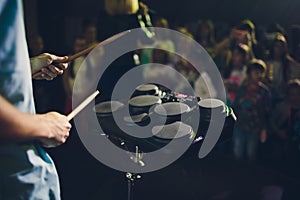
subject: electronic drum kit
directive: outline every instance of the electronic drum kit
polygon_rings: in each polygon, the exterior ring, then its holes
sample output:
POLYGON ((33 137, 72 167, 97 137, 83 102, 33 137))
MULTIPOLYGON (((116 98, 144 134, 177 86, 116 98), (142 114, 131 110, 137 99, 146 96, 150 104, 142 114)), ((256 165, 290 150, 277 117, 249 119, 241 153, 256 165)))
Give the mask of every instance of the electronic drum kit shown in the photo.
POLYGON ((153 84, 145 84, 137 87, 129 100, 125 101, 119 100, 104 101, 99 103, 94 106, 94 112, 96 112, 97 118, 104 134, 113 142, 120 147, 135 153, 137 145, 142 152, 150 152, 160 149, 173 140, 179 140, 186 139, 191 140, 191 144, 200 143, 204 140, 211 120, 211 113, 214 111, 224 117, 225 121, 221 135, 219 139, 219 143, 231 138, 233 130, 234 123, 236 119, 233 110, 220 100, 216 99, 202 99, 199 97, 185 95, 171 91, 159 85, 153 84), (137 137, 129 133, 136 132, 137 128, 142 128, 141 137, 137 137))
MULTIPOLYGON (((145 84, 137 87, 128 101, 116 100, 104 101, 96 104, 93 108, 104 135, 113 143, 119 147, 127 151, 133 153, 128 157, 142 168, 145 164, 142 159, 141 154, 163 149, 165 153, 172 154, 174 145, 184 145, 189 144, 188 149, 195 146, 198 151, 205 138, 212 119, 212 112, 216 113, 224 119, 224 125, 218 143, 225 141, 231 138, 233 131, 233 127, 236 120, 233 110, 220 100, 216 99, 201 99, 200 97, 192 96, 174 92, 160 85, 152 84, 145 84), (172 142, 173 144, 172 149, 167 146, 172 142)), ((133 198, 132 192, 135 179, 141 176, 127 171, 126 176, 128 183, 128 200, 133 198)), ((189 154, 187 150, 184 155, 189 154)))

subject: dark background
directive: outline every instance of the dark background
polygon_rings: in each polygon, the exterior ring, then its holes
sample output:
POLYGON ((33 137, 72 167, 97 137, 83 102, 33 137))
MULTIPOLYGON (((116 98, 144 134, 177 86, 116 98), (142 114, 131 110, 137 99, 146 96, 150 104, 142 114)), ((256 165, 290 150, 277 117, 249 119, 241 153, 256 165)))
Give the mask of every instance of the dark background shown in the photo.
MULTIPOLYGON (((208 0, 186 0, 182 1, 176 0, 144 0, 143 2, 147 4, 154 14, 162 16, 168 19, 171 24, 177 24, 181 25, 196 21, 200 19, 211 19, 216 23, 225 23, 229 25, 235 25, 244 18, 252 19, 257 27, 266 27, 273 23, 279 23, 284 27, 288 27, 293 24, 299 24, 300 20, 300 0, 242 0, 208 0)), ((46 49, 58 53, 65 53, 66 48, 70 47, 73 38, 80 33, 81 23, 86 17, 97 21, 101 16, 105 14, 104 9, 104 0, 45 0, 41 1, 33 0, 24 0, 25 8, 25 15, 29 34, 38 33, 42 35, 45 41, 46 49)), ((100 31, 106 27, 98 27, 100 31)))

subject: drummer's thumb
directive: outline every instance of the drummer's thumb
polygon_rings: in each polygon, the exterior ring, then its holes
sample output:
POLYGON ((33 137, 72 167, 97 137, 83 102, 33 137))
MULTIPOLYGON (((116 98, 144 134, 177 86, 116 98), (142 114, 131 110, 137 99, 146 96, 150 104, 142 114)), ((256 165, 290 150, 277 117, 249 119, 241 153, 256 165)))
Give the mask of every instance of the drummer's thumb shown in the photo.
POLYGON ((63 63, 68 61, 68 56, 64 56, 60 57, 62 56, 57 56, 53 55, 53 61, 60 63, 63 63))

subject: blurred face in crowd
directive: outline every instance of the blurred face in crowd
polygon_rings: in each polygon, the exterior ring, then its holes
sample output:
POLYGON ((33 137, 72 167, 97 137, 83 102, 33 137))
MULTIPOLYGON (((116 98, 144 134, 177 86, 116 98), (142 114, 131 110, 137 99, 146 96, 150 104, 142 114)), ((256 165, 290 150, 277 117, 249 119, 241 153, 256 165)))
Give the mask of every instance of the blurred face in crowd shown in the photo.
POLYGON ((247 46, 249 42, 251 37, 250 38, 250 33, 248 31, 244 30, 242 30, 234 29, 233 32, 233 36, 235 40, 236 45, 237 44, 241 43, 243 44, 247 44, 247 46))
POLYGON ((87 44, 85 39, 81 38, 77 38, 74 42, 74 44, 73 48, 75 53, 76 53, 84 49, 85 49, 87 44))
POLYGON ((169 28, 168 23, 166 19, 159 19, 155 21, 154 24, 155 27, 169 28))
MULTIPOLYGON (((175 47, 179 50, 178 51, 185 55, 189 55, 192 47, 193 42, 191 41, 193 40, 189 40, 183 37, 184 38, 179 38, 179 41, 177 42, 176 43, 177 46, 175 47)), ((181 33, 185 35, 185 36, 193 39, 193 36, 186 28, 182 27, 178 27, 176 30, 181 33)))
POLYGON ((91 43, 96 41, 97 39, 97 28, 94 26, 88 26, 85 31, 84 34, 85 40, 86 38, 87 43, 91 43))
POLYGON ((244 65, 245 63, 245 58, 243 54, 237 49, 234 49, 234 50, 232 54, 232 63, 233 67, 240 67, 244 65))
POLYGON ((152 56, 152 62, 163 64, 166 64, 168 61, 168 55, 166 51, 159 49, 153 49, 152 56))
POLYGON ((300 61, 300 45, 299 45, 295 53, 295 58, 299 63, 300 61))
POLYGON ((263 72, 259 69, 252 69, 250 72, 249 77, 252 82, 256 83, 262 80, 263 76, 263 72))
POLYGON ((201 27, 200 31, 202 31, 198 34, 200 34, 200 37, 205 38, 207 38, 210 33, 210 28, 208 24, 203 24, 201 27))
POLYGON ((274 57, 280 57, 285 53, 285 49, 284 44, 282 41, 276 41, 274 44, 273 49, 274 53, 274 57))
POLYGON ((30 39, 29 46, 30 50, 33 55, 31 56, 35 56, 43 52, 44 48, 44 44, 43 40, 41 36, 37 36, 35 37, 30 39))

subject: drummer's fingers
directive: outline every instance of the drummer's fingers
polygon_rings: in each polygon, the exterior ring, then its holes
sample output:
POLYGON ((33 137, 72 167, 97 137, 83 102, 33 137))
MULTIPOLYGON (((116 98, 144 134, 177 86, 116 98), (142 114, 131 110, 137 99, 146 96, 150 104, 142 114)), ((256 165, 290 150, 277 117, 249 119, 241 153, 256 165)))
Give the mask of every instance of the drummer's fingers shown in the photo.
POLYGON ((64 144, 69 136, 69 132, 66 133, 68 134, 64 134, 62 140, 62 141, 64 144))
POLYGON ((48 75, 49 74, 43 73, 41 75, 42 78, 41 79, 47 80, 50 81, 54 79, 48 75))
POLYGON ((45 78, 50 77, 51 79, 51 80, 57 76, 57 73, 52 72, 53 68, 51 71, 50 68, 51 68, 49 65, 49 68, 42 68, 41 70, 43 74, 45 74, 44 78, 45 76, 45 78))
POLYGON ((41 80, 45 79, 42 72, 41 74, 40 72, 39 76, 32 77, 36 80, 41 80))
POLYGON ((65 143, 67 139, 69 136, 69 131, 64 131, 64 133, 62 134, 60 134, 56 136, 55 140, 58 145, 65 143))
POLYGON ((53 65, 52 65, 48 66, 48 67, 52 73, 53 72, 55 74, 61 75, 62 73, 63 75, 63 70, 53 65))
POLYGON ((57 65, 55 66, 57 66, 62 70, 66 70, 68 67, 68 63, 57 63, 57 65))

